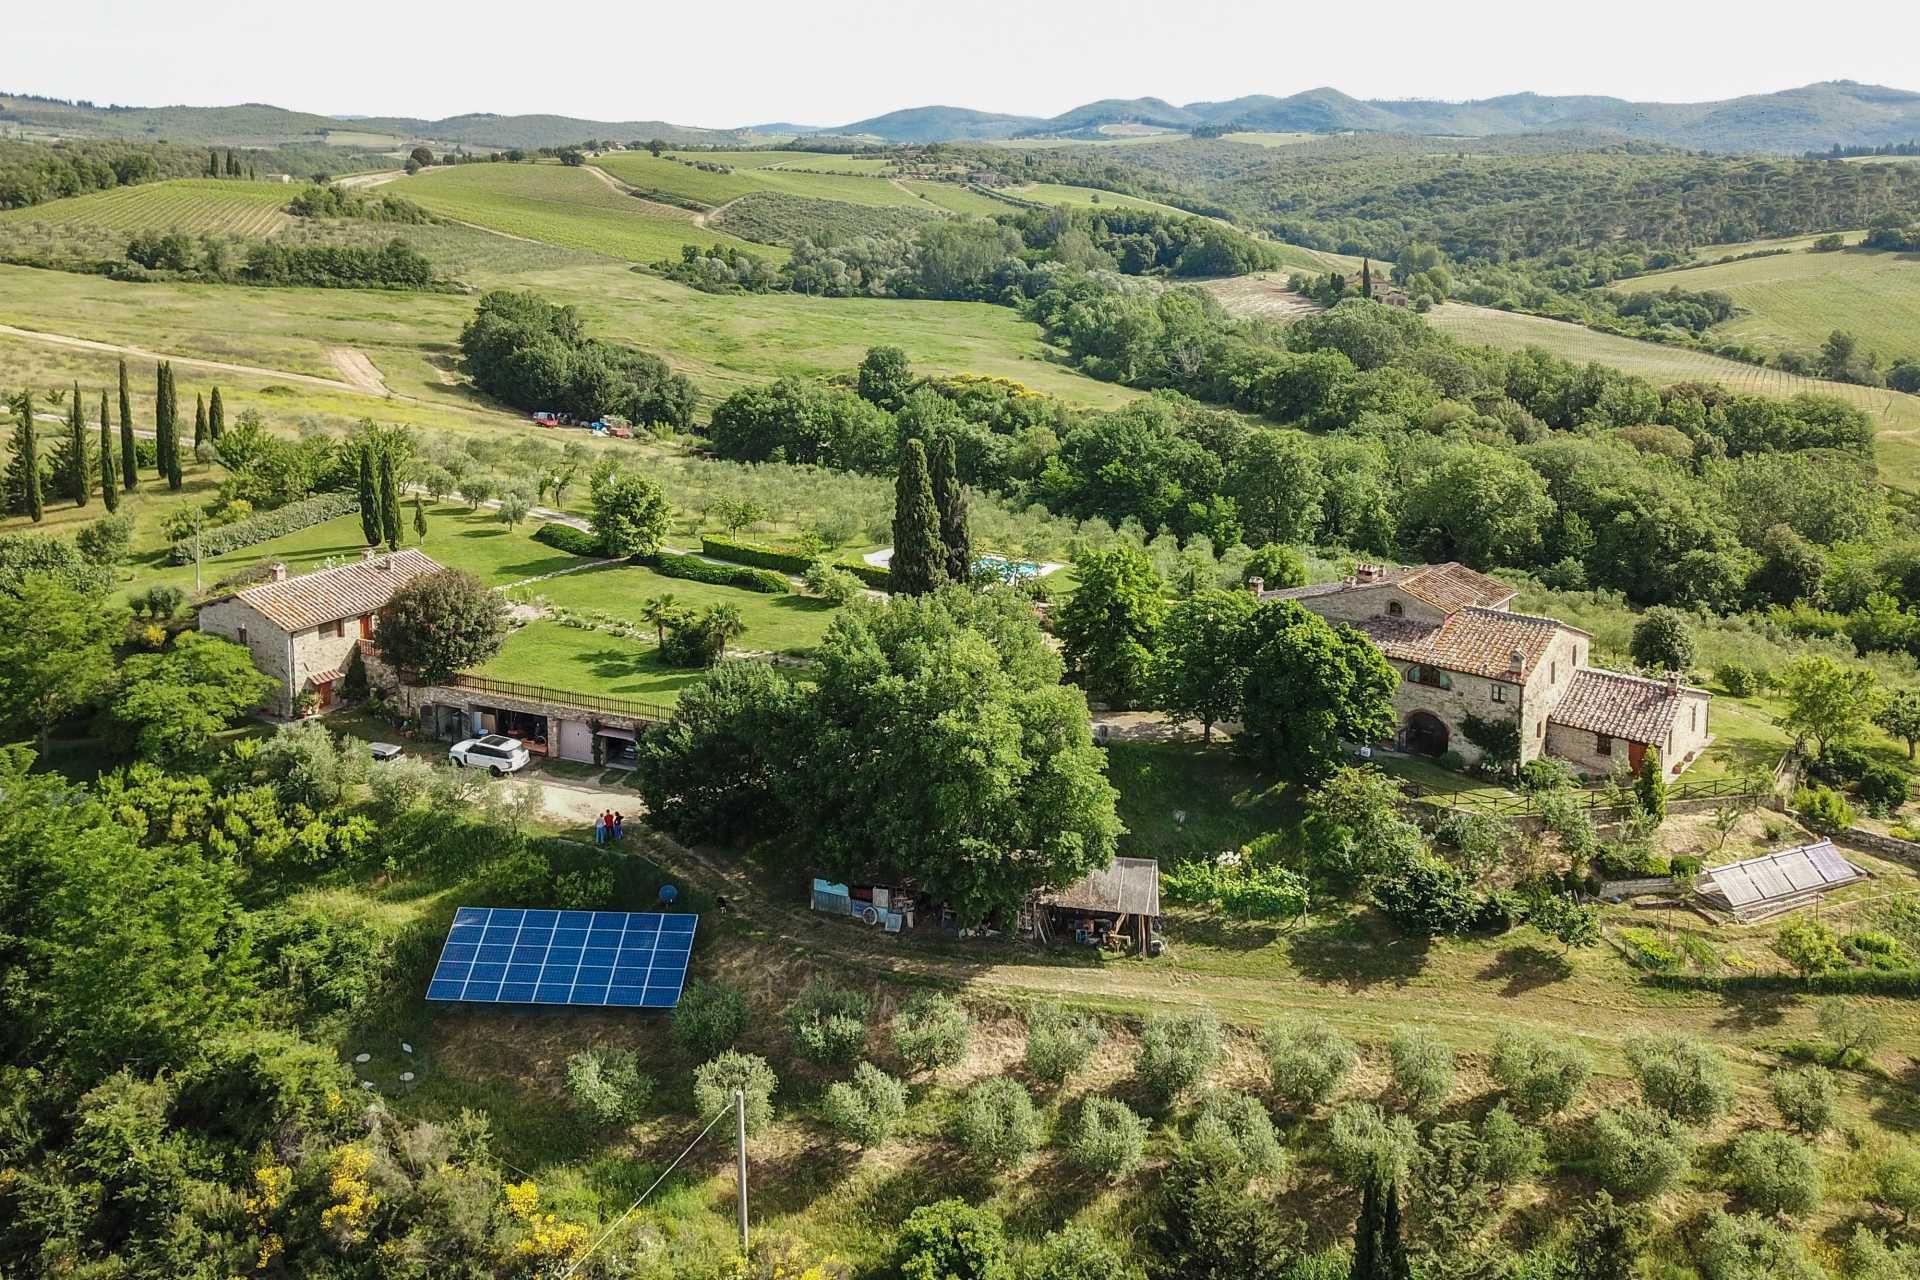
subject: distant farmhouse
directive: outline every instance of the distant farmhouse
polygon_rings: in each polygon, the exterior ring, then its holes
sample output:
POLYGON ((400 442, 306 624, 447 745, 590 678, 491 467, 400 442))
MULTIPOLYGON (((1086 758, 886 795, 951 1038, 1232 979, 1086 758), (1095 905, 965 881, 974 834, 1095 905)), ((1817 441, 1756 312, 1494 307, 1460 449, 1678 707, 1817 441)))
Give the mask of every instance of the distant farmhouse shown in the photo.
POLYGON ((1257 593, 1262 600, 1290 599, 1330 621, 1352 624, 1376 644, 1403 678, 1395 694, 1395 748, 1433 757, 1452 752, 1471 765, 1483 752, 1465 736, 1467 719, 1512 721, 1518 726, 1520 763, 1548 755, 1589 774, 1605 774, 1619 764, 1637 768, 1649 747, 1656 747, 1666 768, 1676 773, 1694 760, 1709 741, 1708 692, 1678 683, 1601 670, 1589 665, 1592 636, 1557 620, 1510 612, 1514 590, 1457 562, 1390 570, 1365 564, 1343 581, 1257 593))
POLYGON ((199 612, 199 630, 228 638, 250 649, 256 667, 280 685, 264 708, 277 716, 291 716, 308 697, 316 710, 327 709, 358 645, 372 646, 374 618, 402 585, 441 567, 416 548, 383 553, 367 547, 358 561, 289 578, 285 564, 271 565, 269 580, 208 602, 199 612))

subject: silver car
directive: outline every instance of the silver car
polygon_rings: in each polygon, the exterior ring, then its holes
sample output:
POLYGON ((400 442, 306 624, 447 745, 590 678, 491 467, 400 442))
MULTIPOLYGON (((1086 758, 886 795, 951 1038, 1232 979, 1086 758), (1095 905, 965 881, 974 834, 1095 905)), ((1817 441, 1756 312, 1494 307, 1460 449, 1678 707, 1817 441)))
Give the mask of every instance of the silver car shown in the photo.
POLYGON ((456 767, 488 768, 497 778, 526 768, 532 759, 530 753, 518 739, 497 735, 460 741, 450 749, 449 758, 456 767))

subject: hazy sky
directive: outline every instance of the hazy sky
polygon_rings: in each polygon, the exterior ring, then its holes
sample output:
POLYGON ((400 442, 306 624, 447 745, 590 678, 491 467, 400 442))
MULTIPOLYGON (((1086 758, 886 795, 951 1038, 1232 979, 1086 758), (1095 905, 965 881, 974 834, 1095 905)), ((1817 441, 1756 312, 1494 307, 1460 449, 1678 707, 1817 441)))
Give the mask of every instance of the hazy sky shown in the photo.
POLYGON ((1287 4, 1279 0, 942 0, 737 0, 705 4, 674 0, 462 0, 336 0, 308 6, 246 0, 11 0, 0 24, 0 89, 134 105, 264 103, 317 112, 437 117, 471 111, 556 113, 608 120, 649 119, 718 127, 782 120, 832 126, 897 108, 938 103, 1045 116, 1098 97, 1160 96, 1176 103, 1331 86, 1360 97, 1473 98, 1529 89, 1547 93, 1604 93, 1644 100, 1698 101, 1843 78, 1920 90, 1920 3, 1736 4, 1713 0, 1616 0, 1583 6, 1549 0, 1287 4))

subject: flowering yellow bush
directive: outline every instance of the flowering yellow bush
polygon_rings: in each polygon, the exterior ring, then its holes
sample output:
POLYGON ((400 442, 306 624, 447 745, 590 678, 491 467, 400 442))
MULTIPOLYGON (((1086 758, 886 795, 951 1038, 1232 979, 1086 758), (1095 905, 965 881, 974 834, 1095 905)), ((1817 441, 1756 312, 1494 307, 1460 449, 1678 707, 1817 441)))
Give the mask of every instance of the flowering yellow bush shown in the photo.
POLYGON ((370 1218, 379 1201, 365 1177, 372 1165, 372 1154, 363 1147, 343 1146, 333 1152, 330 1164, 329 1193, 333 1201, 321 1214, 321 1224, 324 1229, 337 1232, 344 1243, 354 1244, 364 1240, 370 1218))
POLYGON ((563 1274, 586 1253, 589 1243, 588 1230, 581 1224, 561 1220, 554 1214, 539 1213, 537 1185, 529 1179, 519 1183, 507 1184, 503 1189, 508 1213, 525 1224, 526 1232, 511 1248, 513 1259, 532 1268, 529 1274, 537 1280, 550 1280, 563 1274))
POLYGON ((271 1218, 285 1203, 291 1191, 293 1178, 291 1168, 278 1164, 263 1164, 254 1171, 254 1191, 245 1198, 245 1211, 250 1224, 262 1239, 255 1266, 257 1270, 264 1271, 280 1257, 284 1250, 284 1241, 278 1233, 271 1230, 271 1218))

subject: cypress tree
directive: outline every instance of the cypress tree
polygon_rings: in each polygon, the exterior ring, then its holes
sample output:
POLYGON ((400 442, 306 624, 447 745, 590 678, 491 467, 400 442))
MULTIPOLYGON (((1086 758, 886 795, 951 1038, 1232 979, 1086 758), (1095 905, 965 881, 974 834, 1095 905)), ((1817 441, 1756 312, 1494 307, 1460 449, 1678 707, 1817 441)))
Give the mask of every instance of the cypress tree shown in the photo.
POLYGON ((77 507, 88 505, 91 483, 91 468, 86 445, 84 415, 77 380, 72 387, 69 420, 68 490, 77 507))
POLYGON ((428 521, 421 498, 417 493, 413 499, 413 526, 419 541, 424 542, 428 529, 428 521))
POLYGON ((358 496, 363 533, 366 545, 377 546, 382 542, 383 528, 371 446, 363 443, 359 451, 358 496))
POLYGON ((163 361, 156 369, 154 432, 157 476, 164 480, 168 475, 167 458, 169 450, 169 437, 172 425, 169 412, 168 383, 170 369, 163 361))
POLYGON ((1349 1280, 1378 1280, 1381 1247, 1380 1230, 1379 1179, 1377 1173, 1369 1173, 1363 1188, 1362 1206, 1355 1226, 1353 1257, 1349 1273, 1349 1280))
POLYGON ((207 431, 209 440, 217 442, 220 438, 224 429, 224 409, 220 389, 215 385, 211 391, 208 409, 207 431))
POLYGON ((40 522, 44 515, 37 454, 37 430, 31 390, 23 390, 15 405, 20 417, 15 425, 13 466, 15 470, 20 503, 33 522, 40 522))
POLYGON ((973 560, 968 523, 968 505, 964 486, 957 473, 957 458, 953 439, 949 436, 941 441, 932 459, 931 481, 935 503, 939 514, 940 536, 945 549, 945 573, 951 581, 966 582, 971 578, 973 560))
POLYGON ((925 448, 920 439, 909 439, 903 448, 896 485, 896 507, 893 525, 894 546, 891 561, 891 589, 894 593, 917 596, 929 593, 945 583, 946 548, 941 540, 939 514, 934 501, 925 448))
POLYGON ((379 491, 381 526, 385 541, 390 550, 397 550, 401 544, 401 527, 399 514, 397 486, 393 451, 389 449, 382 452, 379 468, 379 491))
POLYGON ((196 415, 194 424, 193 447, 197 453, 206 437, 207 425, 207 417, 205 401, 202 394, 196 393, 196 415))
POLYGON ((129 492, 138 487, 137 452, 132 419, 127 362, 123 357, 119 363, 119 420, 121 444, 120 466, 122 487, 129 492))
POLYGON ((1398 1178, 1388 1183, 1381 1215, 1381 1227, 1380 1274, 1383 1280, 1411 1280, 1411 1269, 1402 1229, 1398 1178))
POLYGON ((117 511, 119 504, 119 493, 109 417, 108 393, 103 389, 100 394, 99 409, 99 438, 101 479, 104 503, 109 513, 117 511))
POLYGON ((1370 264, 1370 258, 1363 258, 1363 267, 1361 275, 1361 296, 1370 300, 1373 296, 1373 288, 1370 264))
POLYGON ((176 491, 182 487, 182 466, 180 452, 177 386, 170 364, 165 365, 165 398, 167 426, 166 439, 166 455, 163 461, 169 489, 176 491))

